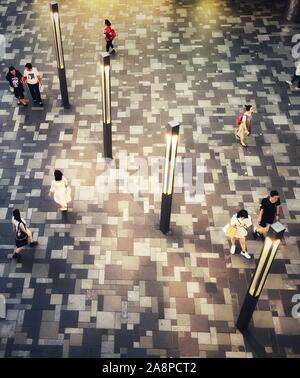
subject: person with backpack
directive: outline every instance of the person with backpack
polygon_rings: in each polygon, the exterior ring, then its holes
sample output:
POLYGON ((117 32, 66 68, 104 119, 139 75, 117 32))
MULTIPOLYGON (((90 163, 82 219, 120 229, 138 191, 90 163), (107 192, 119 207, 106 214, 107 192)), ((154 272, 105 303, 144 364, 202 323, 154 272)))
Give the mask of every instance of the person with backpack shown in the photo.
POLYGON ((11 88, 13 89, 15 97, 17 100, 17 105, 20 105, 27 106, 28 104, 24 97, 24 93, 23 78, 22 74, 12 66, 10 66, 8 72, 6 76, 6 80, 8 81, 11 88))
POLYGON ((107 18, 105 21, 105 25, 104 32, 106 44, 106 51, 112 53, 113 54, 116 52, 113 45, 113 40, 114 40, 116 36, 116 31, 111 27, 111 23, 107 18), (110 52, 110 48, 112 48, 112 51, 110 52))
POLYGON ((242 114, 238 115, 236 121, 238 129, 236 133, 236 137, 240 142, 243 147, 248 147, 245 143, 245 141, 246 137, 250 135, 252 131, 252 115, 254 111, 253 106, 251 105, 245 105, 245 112, 242 114))
POLYGON ((16 248, 12 257, 15 258, 19 258, 21 253, 23 249, 28 243, 29 242, 30 247, 35 247, 38 243, 37 241, 33 241, 33 237, 32 233, 29 228, 27 228, 25 220, 21 217, 19 209, 15 209, 13 212, 12 223, 12 228, 15 235, 15 240, 16 248))

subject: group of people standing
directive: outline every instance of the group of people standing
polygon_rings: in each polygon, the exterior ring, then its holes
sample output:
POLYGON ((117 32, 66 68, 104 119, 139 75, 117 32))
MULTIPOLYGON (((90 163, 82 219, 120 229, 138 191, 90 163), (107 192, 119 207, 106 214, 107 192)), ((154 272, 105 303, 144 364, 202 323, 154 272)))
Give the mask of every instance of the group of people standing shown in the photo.
POLYGON ((30 62, 25 65, 24 73, 23 74, 13 66, 10 66, 8 72, 6 76, 6 80, 8 81, 10 86, 13 90, 15 97, 17 100, 17 105, 28 106, 28 100, 25 99, 24 92, 24 88, 26 84, 27 84, 32 97, 34 103, 43 106, 43 103, 41 97, 40 89, 42 86, 42 80, 41 76, 38 71, 35 67, 34 68, 30 62))
MULTIPOLYGON (((232 216, 230 223, 224 226, 223 230, 231 243, 230 254, 236 254, 236 240, 239 240, 241 248, 241 255, 247 259, 251 259, 252 257, 247 250, 246 238, 248 234, 247 230, 253 225, 251 217, 245 209, 242 209, 232 216)), ((269 228, 275 221, 279 221, 280 209, 281 202, 278 191, 272 190, 269 196, 263 199, 262 199, 257 219, 257 226, 253 226, 253 236, 255 240, 259 235, 263 240, 267 235, 269 228)))

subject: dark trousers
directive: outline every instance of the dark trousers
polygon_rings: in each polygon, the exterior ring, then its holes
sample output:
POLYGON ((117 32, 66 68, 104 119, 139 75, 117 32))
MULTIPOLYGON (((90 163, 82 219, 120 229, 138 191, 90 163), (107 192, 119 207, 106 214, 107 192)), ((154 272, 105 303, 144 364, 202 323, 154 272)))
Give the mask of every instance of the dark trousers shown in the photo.
POLYGON ((297 76, 296 73, 296 68, 293 75, 292 76, 291 81, 293 84, 296 80, 297 81, 297 85, 299 89, 300 87, 300 76, 297 76))
POLYGON ((109 51, 110 46, 113 50, 114 47, 112 41, 113 40, 110 40, 106 42, 106 51, 109 52, 109 51))
POLYGON ((37 84, 28 84, 29 89, 32 97, 35 103, 36 102, 42 102, 42 101, 39 88, 39 83, 35 83, 37 84))
POLYGON ((23 87, 16 87, 18 88, 13 88, 14 90, 14 94, 17 99, 24 99, 24 91, 23 87))

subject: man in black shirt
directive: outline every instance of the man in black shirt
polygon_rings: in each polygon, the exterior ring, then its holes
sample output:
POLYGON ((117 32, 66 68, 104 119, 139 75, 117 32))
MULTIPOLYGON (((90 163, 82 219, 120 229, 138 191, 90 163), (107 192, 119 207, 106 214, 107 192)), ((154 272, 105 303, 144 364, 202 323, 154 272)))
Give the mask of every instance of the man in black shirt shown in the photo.
POLYGON ((279 221, 279 212, 281 203, 280 200, 278 191, 272 190, 269 197, 262 199, 261 204, 260 210, 258 216, 258 221, 259 227, 254 228, 254 237, 256 238, 259 234, 264 237, 266 237, 268 230, 270 225, 276 221, 279 221))
POLYGON ((11 88, 13 88, 15 97, 17 98, 17 103, 18 105, 22 104, 25 106, 29 105, 28 104, 24 97, 23 77, 21 73, 12 66, 10 68, 9 66, 9 71, 6 76, 6 78, 9 83, 11 88))

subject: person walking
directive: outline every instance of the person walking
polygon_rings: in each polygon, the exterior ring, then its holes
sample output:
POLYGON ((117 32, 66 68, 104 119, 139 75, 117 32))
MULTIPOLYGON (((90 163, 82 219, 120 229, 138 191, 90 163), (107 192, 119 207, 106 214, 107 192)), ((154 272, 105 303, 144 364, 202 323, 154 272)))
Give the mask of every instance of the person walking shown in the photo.
POLYGON ((295 63, 295 67, 293 71, 293 73, 291 77, 291 81, 286 81, 286 83, 290 85, 292 87, 297 80, 297 87, 295 87, 296 90, 300 90, 300 60, 296 60, 295 63))
POLYGON ((27 83, 29 89, 34 103, 38 103, 40 106, 44 106, 41 98, 40 90, 40 86, 42 86, 42 79, 38 71, 35 67, 33 67, 31 63, 27 63, 25 66, 24 75, 23 73, 24 79, 23 81, 25 85, 27 83))
POLYGON ((232 216, 230 223, 226 225, 223 229, 227 237, 231 242, 231 246, 230 251, 231 255, 236 253, 236 239, 238 239, 241 247, 241 255, 247 259, 252 259, 251 255, 247 252, 246 239, 247 234, 248 234, 247 230, 252 224, 252 220, 250 216, 246 210, 242 209, 232 216))
POLYGON ((260 208, 258 216, 258 227, 254 227, 254 231, 253 236, 256 240, 257 236, 265 238, 269 229, 270 225, 274 223, 275 221, 279 221, 279 215, 280 207, 281 203, 278 191, 276 190, 272 190, 267 198, 262 199, 260 208))
POLYGON ((60 210, 63 211, 67 211, 67 206, 70 201, 71 203, 71 188, 69 187, 67 179, 63 176, 63 173, 59 170, 55 170, 54 173, 55 180, 52 181, 51 186, 49 193, 50 198, 51 197, 53 193, 54 199, 54 201, 60 206, 60 210))
POLYGON ((22 75, 14 66, 10 66, 8 72, 6 76, 6 80, 8 81, 11 88, 13 88, 14 93, 15 97, 17 100, 17 105, 21 105, 26 106, 28 105, 28 102, 25 100, 24 95, 23 77, 22 75))
POLYGON ((16 248, 12 257, 15 258, 19 258, 21 253, 23 249, 28 243, 29 242, 30 247, 35 247, 38 243, 37 241, 33 241, 33 236, 31 231, 26 225, 26 221, 22 218, 21 217, 19 209, 14 209, 12 219, 12 227, 13 231, 15 234, 15 240, 16 248))
POLYGON ((236 133, 236 137, 240 142, 243 147, 248 147, 245 143, 245 138, 252 134, 252 115, 254 111, 254 109, 252 105, 245 105, 245 110, 244 114, 238 116, 237 119, 237 124, 238 128, 236 133))
POLYGON ((113 41, 114 40, 116 36, 116 32, 111 26, 111 22, 107 19, 106 18, 105 23, 104 32, 106 44, 106 51, 112 53, 113 54, 116 52, 114 48, 113 41), (112 51, 110 52, 110 48, 112 48, 112 51))

